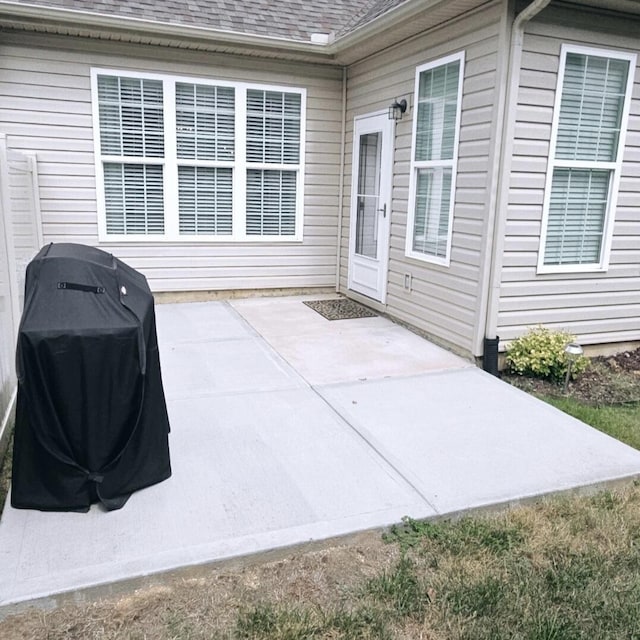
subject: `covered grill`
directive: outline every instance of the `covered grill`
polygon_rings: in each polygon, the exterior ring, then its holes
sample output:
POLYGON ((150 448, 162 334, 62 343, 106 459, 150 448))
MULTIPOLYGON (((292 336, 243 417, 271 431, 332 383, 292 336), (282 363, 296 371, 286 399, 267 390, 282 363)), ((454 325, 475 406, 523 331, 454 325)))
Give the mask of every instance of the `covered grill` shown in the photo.
POLYGON ((16 414, 11 504, 18 508, 87 511, 92 503, 99 501, 109 510, 122 507, 132 492, 167 479, 171 474, 168 443, 169 424, 162 384, 155 323, 154 302, 145 277, 113 256, 98 249, 76 244, 51 244, 43 248, 27 267, 24 308, 17 343, 18 398, 16 414))

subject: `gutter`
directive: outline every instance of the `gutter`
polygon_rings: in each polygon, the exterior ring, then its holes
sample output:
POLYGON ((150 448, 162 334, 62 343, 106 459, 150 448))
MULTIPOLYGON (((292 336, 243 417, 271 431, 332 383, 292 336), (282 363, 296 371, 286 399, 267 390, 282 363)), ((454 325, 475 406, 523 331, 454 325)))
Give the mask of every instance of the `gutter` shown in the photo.
POLYGON ((511 28, 509 59, 507 74, 507 89, 505 97, 506 110, 502 128, 497 190, 498 194, 493 230, 488 299, 485 323, 485 333, 483 355, 483 368, 494 375, 498 375, 498 353, 499 339, 497 331, 505 231, 507 222, 511 163, 517 111, 517 99, 519 84, 519 76, 524 38, 524 29, 527 23, 535 17, 550 4, 551 0, 535 0, 517 15, 511 28))
MULTIPOLYGON (((338 56, 348 49, 370 41, 380 34, 403 23, 409 23, 418 15, 440 5, 446 4, 447 0, 408 0, 350 32, 333 40, 329 37, 309 41, 293 40, 282 37, 256 35, 207 27, 155 21, 149 19, 100 13, 81 10, 33 5, 0 0, 0 17, 15 22, 44 27, 55 25, 62 28, 124 33, 132 35, 184 40, 241 46, 251 48, 276 50, 280 53, 305 54, 321 61, 339 63, 338 56)), ((494 0, 467 0, 469 10, 494 0)))
POLYGON ((10 18, 16 21, 22 20, 34 25, 48 26, 52 24, 69 28, 81 28, 142 35, 152 35, 174 39, 178 38, 248 46, 252 47, 275 48, 281 51, 285 51, 331 55, 326 45, 292 40, 280 37, 253 35, 213 28, 156 21, 136 17, 111 15, 72 9, 50 7, 11 2, 0 2, 0 18, 10 18))

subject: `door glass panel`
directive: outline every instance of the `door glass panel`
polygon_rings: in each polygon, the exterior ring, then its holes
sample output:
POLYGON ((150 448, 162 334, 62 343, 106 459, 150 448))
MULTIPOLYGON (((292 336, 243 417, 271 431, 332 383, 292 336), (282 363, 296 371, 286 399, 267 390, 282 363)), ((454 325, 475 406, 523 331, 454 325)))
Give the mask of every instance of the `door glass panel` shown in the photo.
POLYGON ((382 137, 380 131, 361 135, 359 139, 359 156, 355 248, 356 254, 377 259, 379 193, 381 161, 381 147, 382 137))

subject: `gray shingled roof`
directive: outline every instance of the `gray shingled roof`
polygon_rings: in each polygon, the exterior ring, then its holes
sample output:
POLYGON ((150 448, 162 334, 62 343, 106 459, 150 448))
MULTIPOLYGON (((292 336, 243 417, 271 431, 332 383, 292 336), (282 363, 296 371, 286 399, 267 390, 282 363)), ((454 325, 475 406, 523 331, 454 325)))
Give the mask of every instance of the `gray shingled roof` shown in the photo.
POLYGON ((326 33, 333 32, 337 35, 344 35, 379 16, 406 0, 315 0, 306 2, 299 0, 70 0, 16 0, 20 4, 31 5, 148 20, 186 26, 196 26, 251 35, 278 37, 293 41, 308 42, 312 33, 326 33))

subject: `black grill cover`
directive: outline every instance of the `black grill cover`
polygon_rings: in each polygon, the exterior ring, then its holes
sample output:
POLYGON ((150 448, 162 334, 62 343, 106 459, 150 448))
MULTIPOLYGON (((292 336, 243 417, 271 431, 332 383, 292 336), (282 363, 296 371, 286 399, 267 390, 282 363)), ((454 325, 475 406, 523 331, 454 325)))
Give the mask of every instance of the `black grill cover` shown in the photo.
POLYGON ((155 325, 154 302, 145 277, 113 256, 98 249, 76 244, 51 244, 43 248, 27 267, 24 308, 17 343, 18 390, 15 431, 11 503, 16 508, 87 511, 92 503, 99 501, 108 509, 121 508, 133 491, 162 481, 171 475, 168 444, 169 423, 163 391, 155 325))

